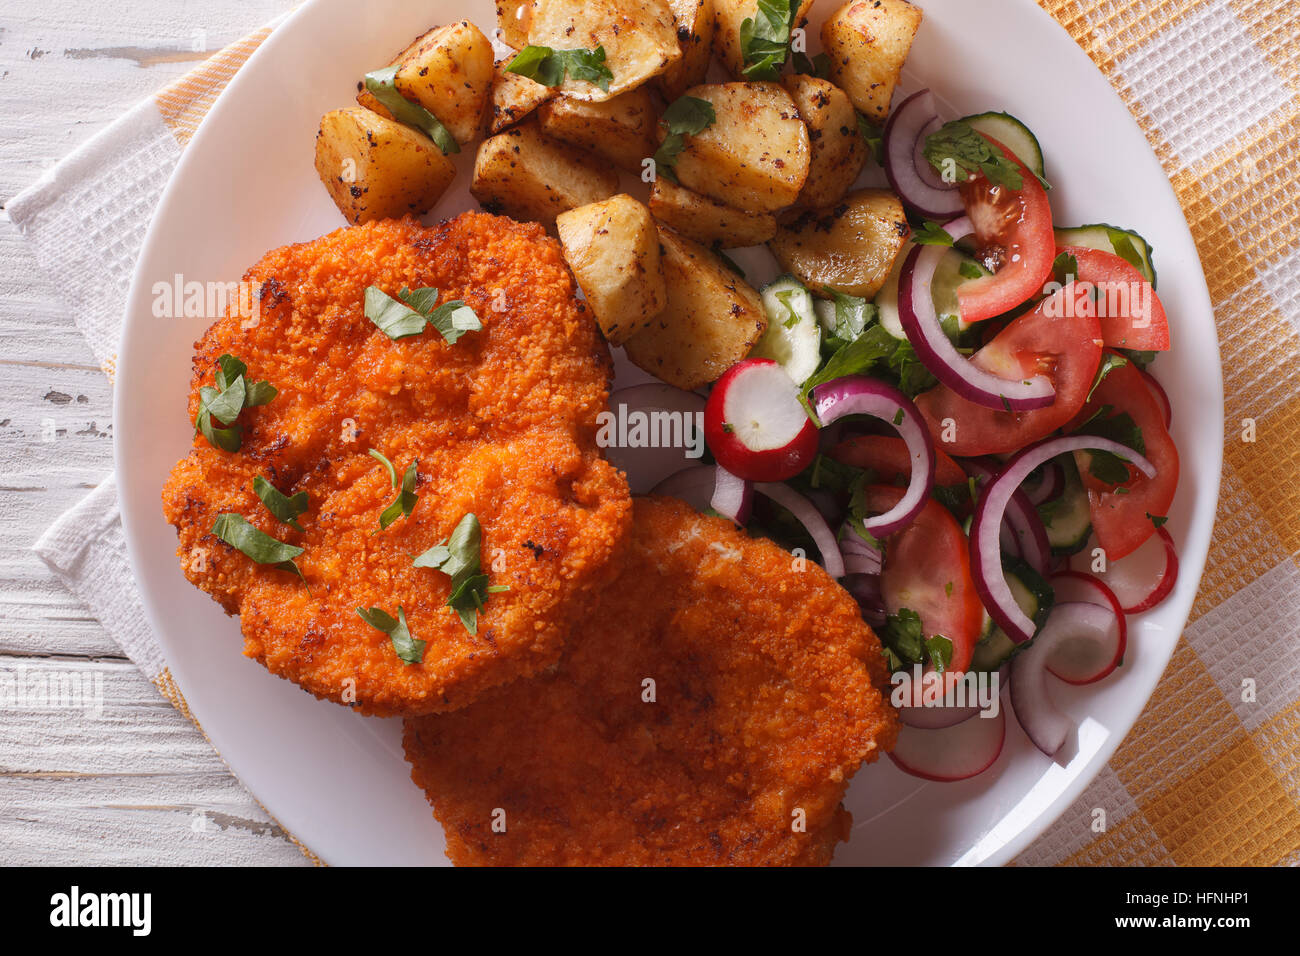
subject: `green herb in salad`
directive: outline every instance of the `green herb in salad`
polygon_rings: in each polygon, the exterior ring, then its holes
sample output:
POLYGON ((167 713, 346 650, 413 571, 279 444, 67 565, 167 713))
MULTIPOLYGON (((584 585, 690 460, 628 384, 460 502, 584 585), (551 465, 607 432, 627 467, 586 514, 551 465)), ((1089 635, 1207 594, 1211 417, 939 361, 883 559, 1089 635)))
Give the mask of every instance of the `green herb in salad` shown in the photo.
POLYGON ((524 76, 548 87, 560 86, 566 77, 592 83, 604 92, 608 92, 613 75, 606 63, 606 53, 602 44, 593 50, 580 48, 564 50, 558 50, 543 46, 529 45, 522 50, 505 66, 505 71, 524 76))

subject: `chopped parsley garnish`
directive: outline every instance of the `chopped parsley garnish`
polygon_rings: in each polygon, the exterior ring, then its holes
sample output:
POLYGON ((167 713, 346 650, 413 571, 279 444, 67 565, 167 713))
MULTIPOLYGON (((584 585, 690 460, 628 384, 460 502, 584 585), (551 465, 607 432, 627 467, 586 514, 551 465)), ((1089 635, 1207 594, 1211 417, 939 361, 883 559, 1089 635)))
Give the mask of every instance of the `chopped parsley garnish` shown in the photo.
POLYGON ((955 177, 957 182, 963 182, 977 174, 982 174, 991 184, 1019 191, 1024 185, 1019 165, 1005 156, 986 139, 963 121, 949 122, 926 138, 923 154, 939 174, 955 177))
POLYGON ((437 329, 448 343, 453 344, 466 332, 482 330, 482 324, 475 312, 461 300, 454 300, 435 306, 439 293, 436 288, 402 289, 396 300, 375 286, 366 288, 364 310, 366 317, 391 339, 396 340, 420 334, 431 324, 437 329))
POLYGON ((810 59, 805 52, 794 51, 791 58, 793 67, 797 73, 814 76, 821 79, 829 79, 831 61, 828 53, 820 52, 810 59))
POLYGON ((791 28, 801 0, 757 0, 756 17, 743 20, 739 33, 745 78, 752 81, 777 81, 789 54, 791 28))
POLYGON ((1093 394, 1107 376, 1114 370, 1129 364, 1128 359, 1115 353, 1108 352, 1104 353, 1093 382, 1085 401, 1091 401, 1093 394))
POLYGON ((799 290, 789 289, 775 293, 775 298, 784 306, 788 313, 788 317, 782 323, 783 327, 787 328, 792 328, 798 323, 800 318, 790 301, 792 296, 799 290))
POLYGON ((963 278, 972 279, 977 279, 982 277, 987 274, 977 263, 969 260, 963 260, 960 264, 958 272, 963 278))
POLYGON ((381 530, 385 529, 401 516, 409 517, 419 497, 414 493, 418 475, 417 471, 418 459, 414 459, 408 467, 399 484, 396 469, 390 460, 375 449, 370 449, 369 454, 382 464, 387 471, 394 491, 400 489, 397 499, 382 511, 379 520, 381 530))
POLYGON ((259 564, 268 564, 296 574, 306 584, 306 579, 293 560, 304 552, 303 548, 282 542, 268 535, 250 523, 241 514, 223 513, 218 516, 210 532, 220 540, 235 548, 259 564))
MULTIPOLYGON (((942 673, 947 670, 951 663, 953 648, 952 641, 941 635, 936 635, 925 640, 925 645, 928 657, 937 672, 942 673)), ((951 594, 951 581, 948 587, 951 594)))
POLYGON ((414 559, 413 566, 433 568, 451 577, 451 592, 446 605, 456 611, 463 625, 470 634, 477 634, 477 613, 484 608, 488 595, 508 590, 508 586, 489 586, 488 575, 481 572, 481 529, 475 514, 469 513, 462 518, 448 539, 426 551, 414 559))
POLYGON ((676 181, 674 169, 678 157, 685 147, 685 136, 698 134, 716 121, 716 112, 714 106, 706 100, 689 96, 682 96, 667 107, 659 121, 667 130, 667 134, 653 157, 656 175, 663 174, 671 181, 676 181))
POLYGON ((1151 515, 1148 511, 1145 516, 1153 523, 1154 528, 1159 529, 1168 521, 1168 516, 1151 515))
POLYGON ((953 237, 943 227, 928 220, 924 220, 919 227, 913 230, 911 241, 919 245, 932 245, 951 246, 955 243, 953 237))
POLYGON ((858 130, 866 142, 877 165, 884 166, 883 130, 869 122, 862 114, 858 112, 857 117, 858 130))
POLYGON ((357 608, 355 613, 370 626, 388 635, 395 651, 400 660, 409 665, 422 662, 427 642, 413 638, 409 631, 403 607, 399 606, 397 620, 380 608, 357 608))
POLYGON ((460 147, 450 132, 434 115, 419 104, 405 98, 396 88, 395 81, 398 66, 391 66, 365 74, 364 79, 365 87, 381 105, 385 107, 397 122, 423 133, 433 140, 444 155, 460 153, 460 147))
POLYGON ((1064 286, 1075 280, 1079 272, 1077 257, 1068 252, 1062 252, 1055 257, 1052 266, 1053 279, 1059 284, 1064 286))
POLYGON ((925 638, 919 614, 908 608, 901 608, 896 615, 888 615, 880 634, 886 653, 895 669, 912 664, 932 664, 937 672, 943 673, 951 664, 953 649, 952 641, 940 634, 925 638))
MULTIPOLYGON (((1141 430, 1127 412, 1111 416, 1114 407, 1104 404, 1092 417, 1076 430, 1078 434, 1091 435, 1108 439, 1127 446, 1140 454, 1145 454, 1145 444, 1141 430)), ((1108 485, 1121 485, 1130 479, 1129 465, 1120 456, 1107 451, 1089 449, 1089 474, 1108 485)))
POLYGON ((196 433, 201 432, 212 447, 231 452, 238 451, 242 443, 242 429, 233 423, 243 409, 267 404, 278 395, 276 388, 265 380, 249 383, 246 378, 247 365, 227 352, 218 359, 218 369, 215 376, 216 387, 201 386, 199 412, 195 423, 196 433))
POLYGON ((259 475, 254 478, 253 489, 270 513, 280 521, 299 531, 304 530, 297 521, 298 516, 307 511, 309 498, 307 491, 301 491, 291 496, 286 496, 272 485, 268 480, 259 475))
POLYGON ((504 69, 509 72, 524 76, 548 87, 560 86, 567 76, 575 80, 590 82, 606 93, 614 76, 605 64, 606 54, 602 44, 594 50, 580 48, 565 50, 556 50, 548 47, 529 45, 519 52, 504 69))

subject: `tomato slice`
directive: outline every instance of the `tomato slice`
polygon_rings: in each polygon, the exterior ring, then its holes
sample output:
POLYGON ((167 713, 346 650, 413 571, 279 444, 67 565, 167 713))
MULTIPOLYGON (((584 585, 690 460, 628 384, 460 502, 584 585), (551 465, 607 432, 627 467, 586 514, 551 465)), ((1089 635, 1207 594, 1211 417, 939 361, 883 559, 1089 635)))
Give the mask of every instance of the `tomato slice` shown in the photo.
POLYGON ((1083 302, 1088 293, 1078 285, 1058 292, 1012 322, 971 358, 974 364, 1007 379, 1020 379, 1043 373, 1055 384, 1056 396, 1052 406, 1018 413, 985 407, 966 400, 943 384, 919 395, 915 401, 939 448, 957 457, 1014 452, 1067 424, 1082 408, 1097 371, 1102 353, 1099 322, 1083 302))
POLYGON ((1175 494, 1179 475, 1179 455, 1165 424, 1164 410, 1146 386, 1141 371, 1131 363, 1110 371, 1070 427, 1076 427, 1093 416, 1101 407, 1109 405, 1113 410, 1107 417, 1128 413, 1142 433, 1146 457, 1157 469, 1155 477, 1149 479, 1130 464, 1128 480, 1115 487, 1096 479, 1089 471, 1090 457, 1087 452, 1076 452, 1075 456, 1084 485, 1088 491, 1091 520, 1097 540, 1110 561, 1118 560, 1132 553, 1156 532, 1152 519, 1167 516, 1175 494))
POLYGON ((1141 350, 1164 351, 1170 347, 1168 322, 1163 305, 1150 284, 1140 272, 1120 256, 1100 250, 1070 246, 1057 250, 1073 256, 1078 261, 1077 282, 1087 283, 1096 290, 1095 304, 1104 343, 1108 347, 1141 350))
MULTIPOLYGON (((853 437, 840 442, 828 453, 832 459, 862 469, 869 469, 874 473, 876 481, 883 484, 911 478, 911 455, 904 440, 893 436, 866 435, 853 437)), ((936 448, 936 463, 935 484, 941 486, 965 485, 968 479, 963 469, 942 450, 936 448)))
MULTIPOLYGON (((880 588, 887 609, 892 615, 907 607, 919 615, 925 636, 941 635, 952 641, 953 651, 948 671, 956 674, 968 669, 983 623, 984 611, 971 576, 968 540, 954 517, 938 502, 929 500, 913 522, 887 540, 880 588)), ((873 512, 882 513, 895 505, 903 496, 904 488, 872 485, 864 490, 866 506, 873 512)))
POLYGON ((988 136, 988 141, 1021 169, 1022 189, 1015 191, 991 183, 981 174, 974 175, 959 186, 967 214, 974 225, 977 247, 976 258, 994 274, 959 285, 957 292, 962 321, 971 323, 998 316, 1042 293, 1044 285, 1050 280, 1055 252, 1055 241, 1051 209, 1045 191, 1036 176, 1003 144, 988 136))

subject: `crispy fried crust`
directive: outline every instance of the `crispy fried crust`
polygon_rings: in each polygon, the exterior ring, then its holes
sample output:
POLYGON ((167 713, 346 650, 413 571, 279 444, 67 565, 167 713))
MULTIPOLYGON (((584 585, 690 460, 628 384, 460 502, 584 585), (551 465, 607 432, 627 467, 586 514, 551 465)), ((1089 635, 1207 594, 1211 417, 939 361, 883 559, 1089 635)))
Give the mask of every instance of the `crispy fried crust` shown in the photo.
POLYGON ((425 790, 446 833, 449 855, 456 864, 580 865, 826 864, 838 842, 847 838, 850 816, 840 803, 853 772, 893 745, 898 725, 887 700, 888 677, 878 642, 849 596, 815 564, 798 569, 793 557, 770 542, 749 538, 720 519, 701 516, 674 499, 637 499, 632 532, 620 577, 601 593, 580 623, 556 672, 498 690, 458 713, 406 721, 405 746, 415 782, 425 790), (807 832, 793 830, 801 809, 807 832), (647 680, 653 680, 654 701, 646 702, 647 680), (503 813, 505 833, 492 827, 503 813))
POLYGON ((485 690, 555 664, 581 597, 616 571, 610 560, 627 532, 631 509, 625 481, 597 452, 595 417, 606 405, 611 369, 608 348, 575 292, 557 244, 537 226, 469 212, 428 230, 412 220, 375 222, 272 251, 248 272, 245 280, 261 284, 260 314, 255 324, 235 313, 217 322, 197 344, 188 415, 195 419, 200 385, 212 384, 217 357, 228 351, 248 363, 250 381, 267 379, 280 390, 274 402, 243 411, 244 445, 236 454, 213 449, 200 435, 188 457, 175 466, 163 492, 165 518, 177 528, 181 561, 187 577, 241 619, 246 654, 318 696, 351 704, 367 714, 420 715, 461 707, 485 690), (445 538, 468 511, 483 525, 483 569, 510 591, 491 595, 473 637, 446 606, 450 580, 438 571, 412 567, 412 558, 445 538), (432 328, 415 337, 392 342, 363 315, 364 294, 371 284, 394 296, 404 288, 437 287, 444 301, 463 299, 485 326, 450 345, 432 328), (218 513, 238 513, 272 536, 307 549, 298 560, 311 592, 290 573, 259 565, 209 534, 218 513), (418 502, 412 513, 378 534, 380 513, 396 496, 384 469, 366 452, 377 448, 401 470, 418 457, 418 502), (401 604, 413 636, 428 643, 422 664, 399 661, 388 637, 357 618, 356 607, 382 607, 394 615, 401 604), (288 495, 307 490, 311 502, 300 533, 274 519, 252 491, 258 474, 288 495))

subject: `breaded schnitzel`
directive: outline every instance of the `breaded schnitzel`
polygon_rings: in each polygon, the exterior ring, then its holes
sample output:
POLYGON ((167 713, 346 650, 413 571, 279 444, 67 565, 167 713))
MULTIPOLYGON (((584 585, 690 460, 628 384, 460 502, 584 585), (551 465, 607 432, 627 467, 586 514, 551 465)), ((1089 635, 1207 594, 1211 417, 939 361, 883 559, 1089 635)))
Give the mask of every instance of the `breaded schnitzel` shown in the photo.
POLYGON ((814 563, 799 570, 795 558, 769 541, 750 538, 721 519, 703 516, 673 498, 636 499, 633 526, 620 576, 590 603, 556 671, 492 692, 460 712, 406 721, 405 746, 415 782, 424 789, 445 829, 449 856, 457 864, 583 865, 826 864, 852 822, 840 802, 857 768, 893 745, 897 721, 887 699, 888 676, 879 645, 852 598, 814 563))
POLYGON ((228 352, 248 364, 247 381, 268 380, 279 392, 272 401, 242 412, 243 441, 238 452, 222 451, 199 435, 190 454, 175 467, 163 492, 164 515, 177 529, 185 576, 240 618, 247 655, 320 697, 351 704, 367 714, 421 715, 462 707, 486 690, 554 665, 584 596, 615 573, 611 558, 628 532, 631 508, 625 478, 602 460, 596 445, 596 415, 605 408, 612 369, 608 349, 573 285, 557 244, 539 226, 472 212, 434 227, 425 229, 413 220, 375 222, 269 252, 244 278, 261 286, 261 313, 254 325, 233 310, 197 343, 189 412, 194 421, 201 386, 212 384, 218 357, 228 352), (362 311, 368 286, 396 297, 404 289, 437 288, 440 302, 462 299, 483 323, 451 344, 432 327, 412 337, 390 340, 362 311), (433 567, 413 567, 413 558, 445 540, 469 512, 482 527, 481 567, 491 585, 510 589, 489 595, 472 635, 447 602, 452 578, 433 567), (279 541, 306 549, 296 562, 305 578, 254 560, 210 534, 220 513, 236 514, 279 541), (390 636, 358 617, 357 609, 374 606, 396 618, 402 607, 413 639, 426 642, 422 662, 403 663, 390 636), (397 496, 385 467, 367 453, 372 447, 391 460, 399 474, 418 460, 414 510, 380 531, 379 516, 397 496), (309 503, 297 530, 274 517, 253 491, 258 475, 288 497, 305 490, 309 503))

